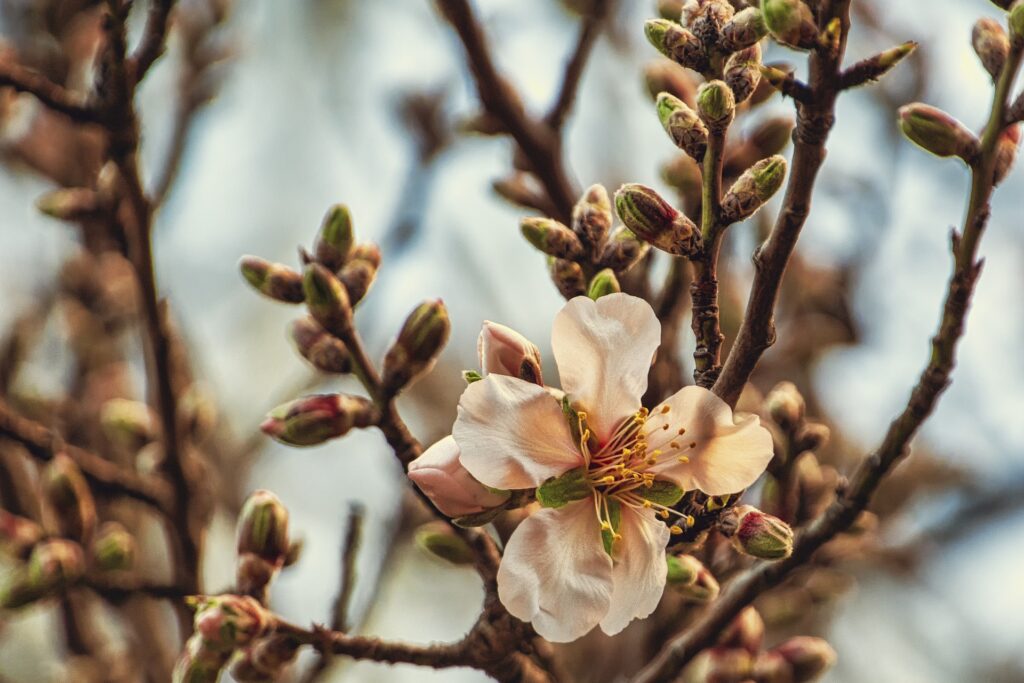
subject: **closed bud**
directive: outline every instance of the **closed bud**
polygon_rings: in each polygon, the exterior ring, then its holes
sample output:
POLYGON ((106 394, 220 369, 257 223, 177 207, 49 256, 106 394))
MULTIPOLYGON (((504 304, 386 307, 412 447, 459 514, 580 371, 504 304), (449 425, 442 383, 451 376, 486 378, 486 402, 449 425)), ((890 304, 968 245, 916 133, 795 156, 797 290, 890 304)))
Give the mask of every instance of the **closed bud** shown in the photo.
POLYGON ((270 262, 255 256, 245 256, 240 260, 239 267, 244 278, 260 293, 275 300, 287 303, 301 303, 304 299, 302 276, 284 265, 270 262))
POLYGON ((87 483, 79 468, 71 458, 64 454, 58 454, 48 464, 41 475, 41 487, 54 513, 56 527, 62 535, 78 540, 86 540, 94 530, 97 516, 94 499, 87 483))
POLYGON ((733 18, 735 11, 731 4, 723 0, 704 0, 698 6, 687 24, 691 31, 705 45, 716 45, 720 41, 722 27, 733 18))
POLYGON ((765 408, 772 420, 784 430, 791 431, 803 421, 805 412, 805 401, 796 386, 792 382, 784 381, 775 385, 765 399, 765 408))
POLYGON ((667 560, 668 565, 667 576, 667 586, 677 593, 690 601, 703 603, 713 600, 718 596, 720 589, 718 582, 708 569, 696 558, 690 555, 668 555, 667 560))
POLYGON ((381 261, 381 255, 379 247, 374 243, 359 243, 350 253, 347 261, 340 271, 338 275, 348 294, 350 303, 354 305, 364 298, 375 280, 381 261))
POLYGON ((52 595, 79 580, 85 572, 85 562, 82 548, 76 543, 63 539, 42 540, 35 545, 26 563, 18 567, 7 575, 5 583, 0 588, 0 609, 16 609, 52 595))
POLYGON ((1019 124, 1012 124, 1004 129, 1000 134, 995 151, 995 159, 993 171, 993 184, 1000 184, 1008 174, 1014 164, 1020 144, 1021 136, 1021 129, 1019 124))
POLYGON ((269 413, 267 418, 260 426, 262 431, 280 442, 294 446, 308 446, 320 444, 330 439, 342 436, 353 428, 363 428, 373 425, 377 418, 377 411, 371 402, 361 397, 334 394, 308 396, 283 404, 269 413))
POLYGON ((1002 70, 1009 51, 1009 39, 1003 27, 996 20, 989 18, 982 18, 975 23, 972 32, 972 45, 983 66, 993 79, 997 79, 1002 70))
POLYGON ((739 51, 758 43, 768 32, 761 10, 756 7, 748 7, 734 15, 722 28, 722 47, 728 51, 739 51))
POLYGON ((92 565, 100 571, 109 572, 127 571, 133 568, 137 552, 135 539, 124 526, 117 522, 107 521, 100 526, 91 545, 90 551, 92 565))
POLYGON ((29 552, 43 537, 44 531, 40 525, 30 519, 12 514, 0 508, 0 549, 10 556, 16 558, 24 558, 29 552))
POLYGON ((645 22, 645 34, 649 42, 664 55, 683 66, 699 72, 704 71, 708 65, 708 57, 700 40, 693 32, 672 21, 661 19, 653 19, 645 22))
POLYGON ((613 271, 609 267, 597 272, 591 280, 588 290, 587 296, 595 301, 605 295, 621 292, 621 287, 619 282, 613 271))
POLYGON ((289 514, 287 509, 276 495, 269 491, 260 489, 249 495, 244 504, 237 525, 237 549, 239 553, 253 553, 274 564, 282 564, 289 548, 289 536, 288 532, 289 514))
POLYGON ((575 259, 582 255, 582 245, 578 237, 569 228, 557 221, 549 218, 529 217, 521 220, 521 231, 525 238, 537 249, 556 258, 575 259))
POLYGON ((236 652, 230 664, 230 672, 233 678, 240 683, 270 683, 281 679, 284 668, 294 661, 301 644, 290 636, 274 634, 258 640, 254 643, 236 652))
POLYGON ((315 367, 323 372, 341 374, 352 372, 351 357, 344 343, 329 334, 313 319, 307 317, 294 320, 290 328, 290 336, 298 352, 315 367))
POLYGON ((891 48, 855 64, 847 70, 845 77, 851 85, 859 85, 866 82, 876 80, 886 73, 916 49, 918 44, 912 40, 891 48))
POLYGON ((445 306, 440 299, 424 301, 409 315, 395 340, 385 355, 382 373, 382 383, 386 393, 396 393, 430 370, 447 341, 450 333, 450 323, 445 306))
POLYGON ((478 353, 481 370, 485 373, 494 373, 514 377, 543 386, 540 351, 536 346, 522 335, 506 326, 489 321, 485 321, 478 339, 478 353))
POLYGON ((830 430, 827 425, 819 423, 806 423, 797 433, 795 441, 796 451, 816 451, 827 445, 830 435, 830 430))
POLYGON ((732 91, 736 102, 746 101, 753 93, 760 81, 761 51, 760 45, 757 44, 734 53, 727 61, 723 73, 723 79, 732 91))
POLYGON ((503 505, 509 498, 509 492, 491 489, 475 479, 461 464, 459 447, 452 436, 447 436, 433 445, 408 465, 408 476, 443 514, 456 518, 474 515, 503 505))
POLYGON ((352 220, 348 207, 343 204, 336 204, 329 209, 324 218, 314 246, 314 254, 316 261, 333 271, 338 271, 345 262, 354 244, 354 234, 352 220))
POLYGON ((723 514, 719 521, 719 528, 723 535, 730 538, 734 547, 739 552, 760 559, 780 559, 790 556, 793 548, 793 532, 789 525, 780 519, 765 513, 749 505, 742 505, 734 508, 723 514))
POLYGON ((820 638, 807 636, 797 636, 786 641, 771 650, 783 657, 792 666, 794 683, 802 683, 812 680, 819 676, 834 665, 836 658, 836 654, 832 647, 824 640, 820 638))
POLYGON ((568 299, 585 294, 587 283, 581 266, 576 262, 550 257, 549 262, 549 272, 552 280, 563 297, 568 299))
POLYGON ((927 151, 939 157, 958 156, 971 164, 980 152, 980 144, 975 135, 956 119, 938 108, 919 103, 914 103, 900 108, 898 113, 901 131, 910 140, 927 151))
POLYGON ((676 146, 683 150, 697 161, 702 161, 707 147, 708 135, 707 128, 695 111, 680 99, 666 92, 658 94, 656 102, 657 112, 663 127, 676 146))
POLYGON ((731 89, 723 81, 715 80, 702 84, 698 90, 697 99, 697 111, 701 118, 712 132, 725 130, 732 121, 735 114, 736 99, 731 89))
POLYGON ((336 336, 347 334, 351 328, 353 315, 349 297, 344 284, 330 271, 320 264, 312 263, 306 266, 302 282, 306 302, 310 313, 325 330, 336 336))
POLYGON ((797 48, 808 49, 815 45, 818 33, 813 14, 809 6, 800 0, 762 0, 761 9, 766 28, 777 41, 786 45, 797 48))
POLYGON ((701 241, 699 231, 694 223, 682 213, 677 211, 663 199, 653 189, 637 184, 628 184, 622 186, 615 194, 615 202, 617 213, 628 229, 639 238, 658 248, 675 255, 686 256, 693 254, 700 248, 701 241))
POLYGON ((111 443, 130 453, 135 453, 157 437, 157 422, 151 408, 143 402, 121 398, 115 398, 104 402, 100 409, 100 424, 104 434, 111 443))
POLYGON ((627 271, 641 259, 647 252, 649 245, 645 242, 638 240, 634 234, 626 228, 621 227, 614 232, 602 251, 599 258, 599 263, 601 267, 610 269, 617 273, 622 273, 627 271))
POLYGON ((1012 39, 1016 41, 1024 40, 1024 3, 1018 1, 1010 7, 1008 18, 1008 24, 1012 39))
POLYGON ((204 646, 211 651, 230 652, 239 647, 246 646, 266 631, 271 622, 271 614, 253 597, 228 594, 216 596, 201 596, 189 599, 196 610, 194 618, 194 635, 200 637, 204 646))
POLYGON ((785 148, 791 139, 794 126, 793 118, 786 116, 770 117, 760 122, 751 133, 748 142, 756 149, 758 156, 762 158, 779 153, 785 148))
POLYGON ((755 608, 751 606, 744 609, 725 630, 718 642, 720 646, 730 648, 741 648, 755 656, 760 651, 765 632, 765 622, 755 608))
POLYGON ((471 565, 474 561, 474 553, 467 543, 453 531, 449 525, 443 522, 438 521, 428 523, 419 527, 415 534, 415 541, 418 546, 429 553, 447 562, 457 565, 471 565))
POLYGON ((194 635, 187 640, 183 650, 175 664, 172 674, 172 683, 215 683, 219 681, 222 668, 226 665, 231 656, 231 651, 219 650, 205 644, 204 639, 198 635, 194 635))
POLYGON ((699 198, 702 188, 702 172, 699 164, 687 155, 678 155, 677 157, 664 165, 661 173, 663 180, 685 198, 699 198))
POLYGON ((695 104, 696 93, 698 85, 691 73, 684 68, 673 62, 660 59, 647 65, 644 71, 646 84, 651 97, 656 99, 660 93, 667 92, 679 99, 692 108, 695 104))
POLYGON ((753 667, 752 676, 757 683, 794 683, 794 676, 792 667, 785 658, 775 651, 766 651, 758 655, 753 667))
POLYGON ((603 244, 611 228, 612 222, 612 216, 611 203, 606 189, 600 183, 591 186, 574 206, 572 214, 572 230, 583 242, 598 248, 603 244))
POLYGON ((699 654, 687 668, 682 680, 685 683, 744 683, 749 680, 753 665, 753 656, 744 649, 719 647, 712 647, 699 654))
POLYGON ((684 4, 684 0, 659 0, 657 6, 658 13, 662 18, 675 21, 679 19, 682 14, 684 4))
POLYGON ((41 196, 36 202, 37 208, 44 214, 57 219, 67 221, 78 221, 96 217, 101 214, 102 205, 98 193, 92 189, 77 187, 79 188, 63 188, 49 192, 41 196))
POLYGON ((749 168, 737 179, 723 198, 721 206, 723 222, 734 223, 749 218, 774 195, 781 186, 785 178, 786 164, 784 157, 776 155, 757 162, 749 168))

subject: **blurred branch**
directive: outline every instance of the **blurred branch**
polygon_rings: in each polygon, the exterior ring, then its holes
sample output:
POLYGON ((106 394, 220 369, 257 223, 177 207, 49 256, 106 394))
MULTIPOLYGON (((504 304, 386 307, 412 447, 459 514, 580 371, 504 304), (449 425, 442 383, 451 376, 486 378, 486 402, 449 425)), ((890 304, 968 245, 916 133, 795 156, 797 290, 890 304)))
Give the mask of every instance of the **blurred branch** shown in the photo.
POLYGON ((130 60, 132 76, 136 83, 142 80, 152 65, 164 53, 166 38, 171 12, 175 4, 175 0, 151 0, 149 11, 141 40, 130 60))
POLYGON ((560 86, 554 102, 544 120, 554 130, 561 130, 575 102, 584 69, 610 10, 614 0, 595 0, 590 12, 583 17, 577 41, 569 60, 566 65, 560 86))
POLYGON ((53 111, 61 113, 80 123, 98 123, 101 118, 99 110, 86 104, 83 99, 61 86, 51 81, 44 75, 11 62, 0 62, 0 86, 10 87, 20 92, 25 92, 34 96, 44 105, 53 111))

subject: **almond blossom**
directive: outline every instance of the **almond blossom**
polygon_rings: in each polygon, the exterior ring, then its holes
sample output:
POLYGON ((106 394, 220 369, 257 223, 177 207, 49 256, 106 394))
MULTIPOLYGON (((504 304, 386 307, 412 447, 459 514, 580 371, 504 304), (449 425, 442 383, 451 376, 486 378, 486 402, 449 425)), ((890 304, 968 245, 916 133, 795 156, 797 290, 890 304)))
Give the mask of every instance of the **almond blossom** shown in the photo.
POLYGON ((698 489, 713 496, 738 492, 755 481, 772 457, 772 440, 755 415, 736 420, 729 406, 705 388, 685 387, 650 411, 641 406, 650 364, 660 341, 660 324, 647 301, 624 294, 610 294, 595 301, 581 296, 568 302, 553 322, 552 346, 565 396, 560 402, 550 389, 514 377, 493 373, 471 385, 463 392, 453 433, 462 465, 474 479, 495 490, 536 489, 541 508, 522 522, 507 543, 497 577, 499 598, 513 616, 532 623, 538 634, 555 643, 577 639, 598 625, 607 634, 616 634, 636 618, 648 617, 658 604, 666 582, 665 548, 672 533, 681 533, 689 520, 671 507, 688 490, 698 489))

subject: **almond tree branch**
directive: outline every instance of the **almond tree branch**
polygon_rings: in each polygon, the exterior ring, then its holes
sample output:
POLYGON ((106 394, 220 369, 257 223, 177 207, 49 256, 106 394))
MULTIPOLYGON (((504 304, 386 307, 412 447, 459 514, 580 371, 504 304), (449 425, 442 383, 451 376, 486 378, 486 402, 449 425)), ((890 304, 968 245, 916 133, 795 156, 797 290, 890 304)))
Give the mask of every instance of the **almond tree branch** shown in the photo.
POLYGON ((611 8, 612 0, 596 0, 587 15, 582 19, 578 40, 566 65, 556 98, 544 120, 553 130, 560 130, 571 112, 585 67, 611 8))
POLYGON ((797 536, 792 556, 777 562, 763 562, 738 578, 707 612, 696 621, 689 630, 666 645, 653 661, 638 673, 632 683, 666 683, 676 678, 683 667, 700 651, 712 645, 726 626, 762 592, 778 585, 797 568, 810 561, 815 551, 851 526, 868 504, 885 476, 907 451, 909 443, 936 405, 942 393, 949 384, 956 359, 956 349, 964 330, 968 308, 981 268, 976 249, 989 219, 996 146, 1005 116, 1007 95, 1021 63, 1024 41, 1018 40, 1012 46, 997 86, 990 117, 982 141, 980 159, 972 170, 971 192, 962 234, 952 233, 954 264, 938 330, 931 342, 930 359, 913 390, 907 405, 891 423, 879 448, 860 464, 845 491, 823 514, 797 536))
POLYGON ((142 39, 131 57, 133 76, 136 82, 141 81, 152 65, 163 53, 165 49, 166 39, 171 12, 175 4, 175 0, 152 0, 146 22, 142 39))
POLYGON ((62 86, 51 81, 45 76, 35 71, 11 62, 0 62, 0 87, 10 87, 20 92, 30 93, 49 109, 64 114, 79 123, 97 123, 101 118, 98 110, 86 104, 85 99, 69 91, 62 86))

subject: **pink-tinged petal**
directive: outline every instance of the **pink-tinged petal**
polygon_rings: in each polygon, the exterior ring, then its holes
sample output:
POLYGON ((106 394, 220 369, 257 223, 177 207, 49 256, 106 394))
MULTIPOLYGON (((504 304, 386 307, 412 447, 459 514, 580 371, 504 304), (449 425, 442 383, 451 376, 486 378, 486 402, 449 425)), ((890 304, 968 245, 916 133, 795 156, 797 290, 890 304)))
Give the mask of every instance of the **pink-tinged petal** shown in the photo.
POLYGON ((600 527, 592 499, 588 498, 559 508, 544 508, 534 513, 521 523, 507 543, 497 575, 498 595, 503 604, 513 616, 531 623, 539 635, 552 642, 570 642, 584 635, 600 622, 607 613, 612 593, 612 561, 603 548, 600 527))
POLYGON ((462 465, 479 481, 494 488, 505 489, 531 488, 585 463, 574 442, 559 404, 545 388, 511 377, 493 374, 469 385, 461 397, 452 435, 460 448, 462 465))
POLYGON ((647 424, 648 453, 659 450, 658 463, 647 469, 674 482, 683 489, 698 489, 710 495, 723 495, 738 492, 752 484, 764 471, 773 455, 772 435, 760 424, 757 415, 748 415, 736 421, 730 407, 710 391, 701 387, 689 386, 682 389, 653 410, 647 424), (678 434, 679 428, 685 428, 685 433, 678 434), (661 412, 666 405, 669 412, 661 412))
POLYGON ((581 296, 570 300, 555 318, 552 335, 552 344, 563 390, 587 412, 590 427, 600 442, 606 441, 621 420, 641 408, 641 398, 647 387, 649 369, 660 340, 660 325, 650 305, 642 299, 621 293, 603 296, 596 301, 581 296))
POLYGON ((522 335, 506 326, 489 321, 485 321, 478 339, 478 352, 481 370, 486 374, 493 373, 508 375, 543 385, 540 351, 535 345, 522 335))
POLYGON ((453 437, 447 436, 436 443, 409 464, 408 476, 438 508, 443 513, 451 517, 458 517, 475 514, 502 504, 508 499, 509 493, 495 493, 478 481, 461 465, 459 448, 453 437))
POLYGON ((614 564, 612 572, 613 590, 609 610, 600 623, 601 628, 607 635, 614 635, 620 632, 634 619, 648 617, 656 608, 664 591, 667 573, 665 550, 671 533, 667 525, 657 518, 653 510, 640 510, 623 506, 621 512, 621 519, 618 532, 622 537, 614 542, 613 551, 614 564))

